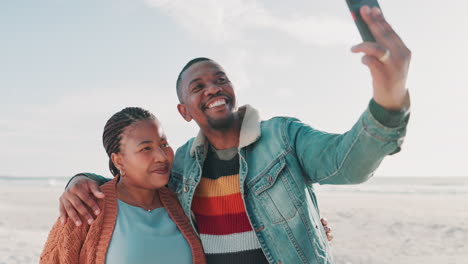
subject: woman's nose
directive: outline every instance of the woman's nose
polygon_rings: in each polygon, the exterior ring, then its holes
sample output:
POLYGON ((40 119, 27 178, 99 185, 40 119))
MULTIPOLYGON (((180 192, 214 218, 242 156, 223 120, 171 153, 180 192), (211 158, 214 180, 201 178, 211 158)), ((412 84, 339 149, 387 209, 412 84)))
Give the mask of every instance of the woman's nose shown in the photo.
POLYGON ((163 148, 161 147, 157 148, 156 148, 154 152, 154 157, 155 161, 162 162, 166 162, 168 159, 167 155, 163 148))

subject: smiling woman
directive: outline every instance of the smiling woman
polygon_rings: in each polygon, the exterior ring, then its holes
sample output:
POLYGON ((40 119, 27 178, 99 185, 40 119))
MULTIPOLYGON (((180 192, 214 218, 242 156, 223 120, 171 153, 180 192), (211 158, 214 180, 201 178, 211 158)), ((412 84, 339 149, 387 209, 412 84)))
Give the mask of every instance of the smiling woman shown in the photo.
POLYGON ((103 135, 103 143, 109 158, 109 168, 115 179, 103 185, 102 190, 105 195, 99 205, 103 212, 96 218, 92 225, 81 225, 76 227, 72 220, 62 225, 58 219, 50 234, 41 257, 41 263, 154 263, 155 258, 164 263, 205 263, 205 257, 199 240, 182 210, 175 195, 165 186, 168 182, 174 156, 173 150, 169 145, 161 125, 154 115, 143 109, 135 107, 129 107, 113 115, 106 124, 103 135))

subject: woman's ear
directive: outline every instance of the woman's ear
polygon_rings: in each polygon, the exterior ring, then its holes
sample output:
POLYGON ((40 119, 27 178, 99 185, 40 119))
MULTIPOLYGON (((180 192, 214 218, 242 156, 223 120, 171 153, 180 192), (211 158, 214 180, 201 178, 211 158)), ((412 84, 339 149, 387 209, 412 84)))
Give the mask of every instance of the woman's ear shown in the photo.
POLYGON ((120 153, 112 153, 111 155, 111 159, 115 167, 120 171, 122 171, 124 167, 123 165, 123 161, 122 157, 120 153))

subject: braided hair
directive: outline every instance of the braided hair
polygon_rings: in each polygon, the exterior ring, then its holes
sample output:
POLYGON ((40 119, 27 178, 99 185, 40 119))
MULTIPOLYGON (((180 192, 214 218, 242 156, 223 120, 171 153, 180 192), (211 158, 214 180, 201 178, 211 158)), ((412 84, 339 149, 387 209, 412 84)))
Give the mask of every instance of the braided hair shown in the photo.
POLYGON ((138 121, 145 120, 156 120, 156 118, 153 114, 146 110, 139 107, 128 107, 114 114, 107 122, 104 128, 103 136, 102 138, 104 147, 109 158, 109 168, 111 172, 114 176, 120 173, 112 161, 111 157, 112 153, 119 153, 121 144, 122 134, 125 128, 129 126, 138 121))

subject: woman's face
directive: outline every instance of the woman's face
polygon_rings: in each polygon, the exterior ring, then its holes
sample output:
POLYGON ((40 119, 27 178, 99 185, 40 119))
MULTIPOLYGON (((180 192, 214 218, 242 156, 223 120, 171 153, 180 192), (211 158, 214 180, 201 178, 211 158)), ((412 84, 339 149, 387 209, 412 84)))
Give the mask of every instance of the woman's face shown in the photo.
POLYGON ((120 179, 139 188, 154 189, 164 187, 168 182, 174 156, 172 148, 168 144, 167 139, 159 122, 154 120, 142 120, 134 123, 124 129, 120 143, 120 152, 112 154, 112 159, 117 168, 125 175, 120 179))

